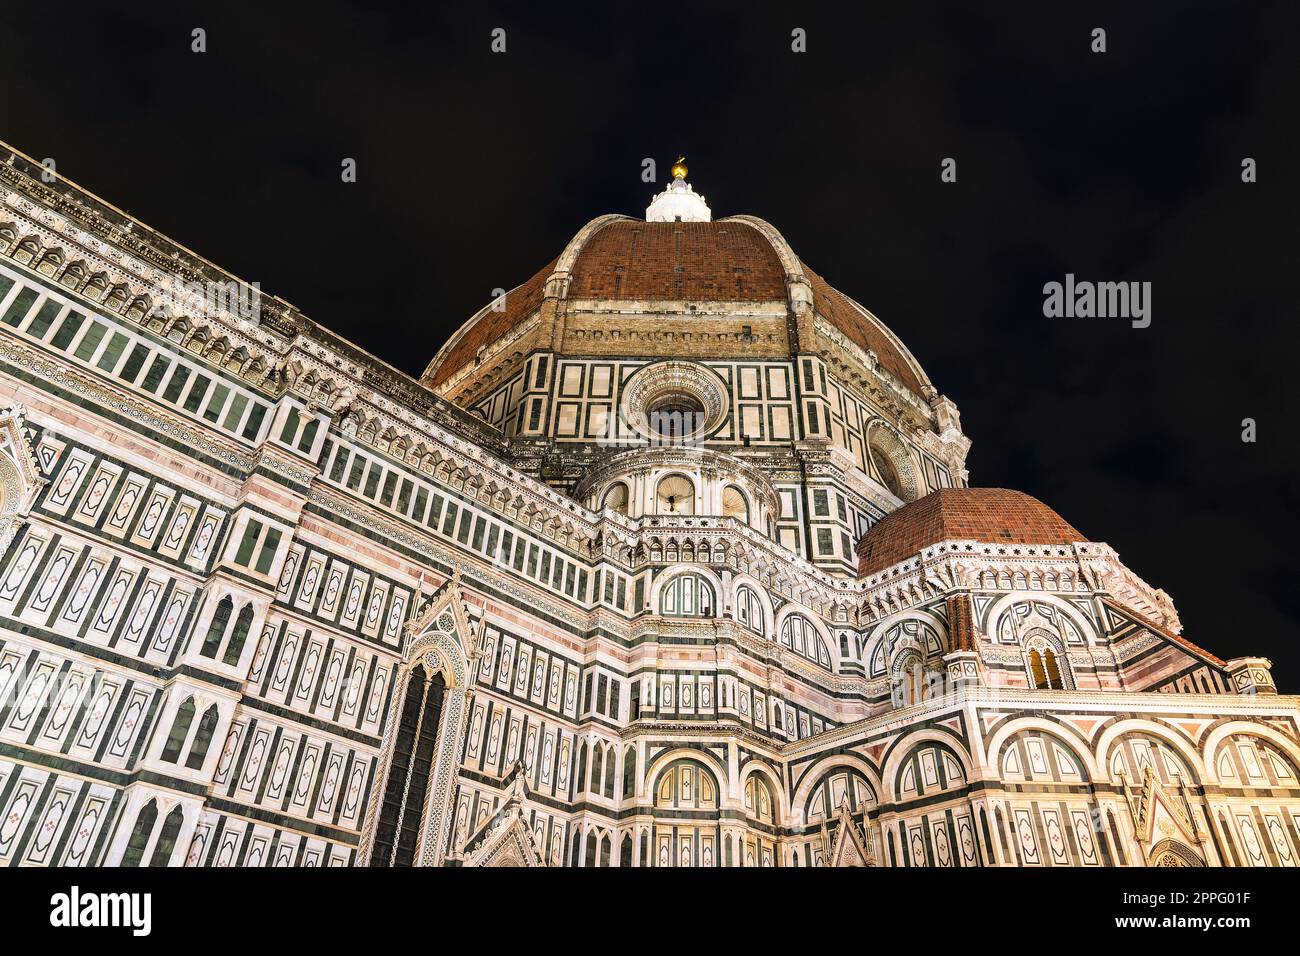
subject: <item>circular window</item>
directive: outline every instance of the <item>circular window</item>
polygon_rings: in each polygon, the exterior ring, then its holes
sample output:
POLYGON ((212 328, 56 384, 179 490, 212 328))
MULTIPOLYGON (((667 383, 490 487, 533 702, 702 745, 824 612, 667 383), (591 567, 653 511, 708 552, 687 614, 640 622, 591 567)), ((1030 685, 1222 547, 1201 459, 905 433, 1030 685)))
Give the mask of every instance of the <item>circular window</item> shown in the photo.
POLYGON ((654 398, 647 408, 647 418, 650 431, 663 438, 671 440, 683 438, 700 430, 705 423, 705 413, 703 404, 697 397, 685 392, 670 392, 654 398))
POLYGON ((641 369, 629 378, 622 391, 621 414, 628 426, 654 443, 675 444, 702 438, 723 424, 727 410, 727 395, 721 379, 707 368, 684 362, 661 362, 641 369))

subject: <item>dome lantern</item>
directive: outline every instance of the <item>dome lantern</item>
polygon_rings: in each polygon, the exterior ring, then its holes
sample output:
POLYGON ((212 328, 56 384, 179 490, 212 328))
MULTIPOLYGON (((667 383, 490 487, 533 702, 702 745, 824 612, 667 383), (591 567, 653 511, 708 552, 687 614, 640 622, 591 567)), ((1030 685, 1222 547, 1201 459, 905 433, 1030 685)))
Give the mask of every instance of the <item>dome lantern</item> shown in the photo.
POLYGON ((654 197, 646 211, 646 222, 712 222, 711 212, 703 196, 695 193, 686 179, 688 171, 684 156, 680 155, 671 167, 673 179, 663 192, 654 197))

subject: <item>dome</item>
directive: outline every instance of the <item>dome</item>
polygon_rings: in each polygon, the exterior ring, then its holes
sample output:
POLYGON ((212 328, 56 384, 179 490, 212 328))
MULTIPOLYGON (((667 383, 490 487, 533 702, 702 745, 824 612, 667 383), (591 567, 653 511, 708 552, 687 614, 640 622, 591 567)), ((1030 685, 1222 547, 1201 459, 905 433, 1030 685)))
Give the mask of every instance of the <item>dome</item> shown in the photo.
POLYGON ((947 540, 969 540, 993 544, 1068 544, 1088 540, 1052 509, 1034 497, 1015 490, 992 488, 960 488, 935 491, 888 514, 868 531, 858 544, 859 576, 871 575, 915 555, 928 546, 947 540))
MULTIPOLYGON (((872 314, 800 262, 778 231, 760 219, 746 216, 682 221, 649 221, 611 214, 592 221, 576 235, 559 257, 506 295, 504 303, 486 306, 447 341, 429 365, 421 381, 454 398, 465 392, 466 381, 476 385, 474 373, 460 374, 483 365, 488 380, 501 352, 520 353, 534 347, 581 355, 580 334, 564 331, 565 313, 615 312, 632 322, 642 312, 651 331, 666 315, 673 321, 705 325, 723 315, 745 322, 750 315, 778 341, 770 347, 786 355, 813 350, 811 343, 795 346, 787 319, 812 305, 812 311, 862 351, 874 353, 876 365, 920 400, 927 399, 928 378, 905 346, 872 314), (539 335, 530 342, 526 337, 531 330, 539 335), (498 346, 507 341, 516 347, 507 349, 498 346)), ((718 354, 706 335, 701 336, 701 358, 718 354)), ((744 352, 752 347, 738 339, 735 351, 744 352)))

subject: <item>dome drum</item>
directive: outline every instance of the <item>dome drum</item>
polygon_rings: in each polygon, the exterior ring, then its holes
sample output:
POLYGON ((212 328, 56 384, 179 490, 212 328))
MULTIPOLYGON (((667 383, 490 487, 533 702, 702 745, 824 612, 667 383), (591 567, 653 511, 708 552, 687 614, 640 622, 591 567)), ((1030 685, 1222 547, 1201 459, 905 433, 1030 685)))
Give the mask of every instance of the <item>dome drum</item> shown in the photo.
POLYGON ((576 497, 597 512, 606 508, 635 519, 650 515, 730 517, 767 536, 780 511, 779 498, 767 477, 759 470, 731 456, 699 448, 656 448, 630 450, 613 456, 590 471, 576 489, 576 497))

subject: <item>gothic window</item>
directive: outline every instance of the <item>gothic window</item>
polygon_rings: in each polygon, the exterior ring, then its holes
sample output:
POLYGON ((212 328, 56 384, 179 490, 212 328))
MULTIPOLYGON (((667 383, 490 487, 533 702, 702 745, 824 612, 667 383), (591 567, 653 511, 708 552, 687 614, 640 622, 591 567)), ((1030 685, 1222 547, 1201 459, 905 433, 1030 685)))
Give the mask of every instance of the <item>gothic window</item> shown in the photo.
POLYGON ((603 745, 596 743, 592 748, 591 776, 589 790, 596 793, 601 793, 601 783, 603 767, 604 751, 603 745))
POLYGON ((174 763, 179 759, 180 752, 187 736, 194 717, 195 709, 193 697, 186 699, 178 710, 169 735, 160 758, 165 762, 174 763))
POLYGON ((831 657, 829 651, 816 628, 807 618, 799 614, 792 614, 786 618, 781 627, 780 640, 784 646, 827 669, 831 670, 831 657))
POLYGON ((736 617, 740 624, 752 632, 762 635, 765 631, 764 609, 760 599, 754 589, 746 585, 742 585, 737 589, 736 598, 736 617))
POLYGON ((575 781, 575 792, 580 793, 586 790, 586 781, 587 759, 588 748, 585 746, 579 748, 579 759, 577 773, 575 781))
POLYGON ((622 795, 624 799, 631 799, 635 794, 636 768, 636 755, 635 748, 629 747, 624 751, 623 780, 622 795))
POLYGON ((1061 658, 1057 650, 1044 645, 1041 641, 1029 649, 1027 659, 1031 685, 1034 689, 1047 690, 1058 690, 1067 689, 1064 679, 1061 664, 1061 658))
POLYGON ((391 761, 384 789, 371 857, 371 866, 413 866, 433 762, 446 682, 440 672, 430 676, 424 666, 418 664, 411 671, 393 740, 391 761))
POLYGON ((124 867, 138 867, 150 838, 157 818, 157 806, 155 800, 151 799, 140 809, 136 819, 136 823, 120 864, 124 867))
POLYGON ((692 760, 682 760, 673 763, 661 773, 657 783, 655 803, 656 807, 662 809, 717 809, 718 794, 717 785, 711 772, 701 764, 692 760))
POLYGON ((214 658, 223 637, 233 611, 233 603, 231 597, 227 595, 221 599, 217 606, 212 619, 207 636, 201 649, 202 657, 214 658))
POLYGON ((600 844, 599 865, 602 867, 609 867, 611 862, 612 844, 610 836, 607 834, 601 838, 600 844))
POLYGON ((168 865, 180 830, 183 823, 183 812, 181 806, 176 806, 170 811, 165 819, 161 832, 150 859, 149 867, 164 867, 168 865))
POLYGON ((627 485, 622 482, 616 482, 605 493, 602 501, 601 508, 609 509, 625 516, 628 512, 629 494, 627 485))
POLYGON ((246 604, 241 610, 237 617, 233 631, 223 656, 223 662, 228 665, 233 666, 238 664, 245 643, 250 630, 254 614, 252 604, 246 604))
POLYGON ((213 739, 218 720, 218 710, 214 703, 205 712, 201 720, 185 764, 188 769, 201 769, 213 739))
POLYGON ((625 868, 632 867, 633 863, 633 844, 630 831, 625 833, 621 842, 619 864, 620 868, 625 868))
POLYGON ((603 795, 613 800, 615 793, 616 771, 616 750, 611 746, 607 755, 603 792, 603 795))
POLYGON ((660 613, 665 616, 684 617, 712 617, 714 613, 715 597, 712 586, 703 576, 689 572, 678 575, 665 585, 660 595, 660 613))
POLYGON ((912 649, 901 654, 895 664, 891 681, 891 696, 895 707, 906 707, 920 702, 926 698, 927 694, 926 678, 924 665, 919 654, 912 649))
POLYGON ((771 789, 766 780, 758 773, 753 773, 748 778, 745 785, 744 796, 746 814, 750 817, 763 823, 774 824, 775 820, 774 801, 771 789))

